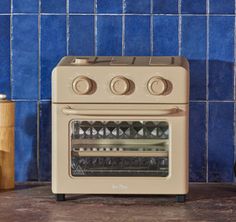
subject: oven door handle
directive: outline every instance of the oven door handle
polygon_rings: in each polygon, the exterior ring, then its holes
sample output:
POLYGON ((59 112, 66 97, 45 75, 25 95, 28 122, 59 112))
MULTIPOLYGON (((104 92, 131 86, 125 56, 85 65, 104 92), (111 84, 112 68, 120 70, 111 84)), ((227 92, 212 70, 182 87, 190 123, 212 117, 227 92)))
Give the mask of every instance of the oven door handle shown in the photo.
POLYGON ((92 116, 96 117, 103 116, 114 116, 112 117, 119 116, 160 116, 173 115, 178 113, 182 111, 182 110, 177 107, 172 108, 168 109, 164 109, 146 110, 101 110, 80 110, 72 108, 68 106, 69 107, 66 107, 62 108, 62 112, 66 115, 76 115, 86 117, 86 116, 90 117, 92 116))

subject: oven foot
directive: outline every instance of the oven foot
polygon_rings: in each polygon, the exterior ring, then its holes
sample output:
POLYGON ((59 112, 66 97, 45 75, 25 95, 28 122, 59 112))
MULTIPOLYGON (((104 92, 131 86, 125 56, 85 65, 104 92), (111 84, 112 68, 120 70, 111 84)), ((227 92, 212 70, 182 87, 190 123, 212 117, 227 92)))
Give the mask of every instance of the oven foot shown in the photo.
POLYGON ((65 194, 56 194, 56 200, 59 201, 65 201, 65 194))
POLYGON ((186 199, 186 195, 176 195, 176 202, 183 203, 184 203, 186 199))

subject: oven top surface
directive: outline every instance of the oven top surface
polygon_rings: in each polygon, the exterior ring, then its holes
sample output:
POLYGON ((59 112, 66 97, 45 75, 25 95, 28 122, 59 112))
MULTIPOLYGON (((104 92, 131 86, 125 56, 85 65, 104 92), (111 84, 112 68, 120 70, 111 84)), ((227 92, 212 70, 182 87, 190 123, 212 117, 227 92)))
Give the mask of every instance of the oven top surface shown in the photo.
POLYGON ((186 68, 187 68, 188 64, 186 59, 184 57, 174 56, 89 56, 91 57, 85 56, 67 56, 63 58, 62 58, 58 65, 61 66, 182 66, 186 68))

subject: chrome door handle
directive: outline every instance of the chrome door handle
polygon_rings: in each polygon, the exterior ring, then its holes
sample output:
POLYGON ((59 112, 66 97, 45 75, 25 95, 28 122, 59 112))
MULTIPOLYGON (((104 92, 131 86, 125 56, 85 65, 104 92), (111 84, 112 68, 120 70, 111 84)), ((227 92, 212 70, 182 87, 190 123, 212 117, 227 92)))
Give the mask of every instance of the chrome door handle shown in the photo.
POLYGON ((74 109, 68 106, 69 107, 66 107, 62 108, 62 112, 66 115, 70 115, 89 116, 87 117, 95 116, 93 117, 100 116, 163 116, 176 114, 182 111, 182 110, 177 107, 172 108, 168 109, 164 109, 146 110, 130 110, 132 109, 126 110, 88 110, 82 110, 74 109))

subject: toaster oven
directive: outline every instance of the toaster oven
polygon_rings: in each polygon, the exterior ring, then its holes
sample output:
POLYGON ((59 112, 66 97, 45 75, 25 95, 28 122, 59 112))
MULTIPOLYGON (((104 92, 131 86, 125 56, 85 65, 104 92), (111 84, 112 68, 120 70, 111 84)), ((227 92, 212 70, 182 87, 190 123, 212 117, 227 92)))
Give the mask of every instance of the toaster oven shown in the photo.
POLYGON ((188 190, 188 146, 189 70, 187 60, 181 57, 64 57, 53 71, 52 82, 52 191, 56 194, 57 200, 65 200, 65 194, 157 194, 176 195, 178 201, 184 201, 188 190))

